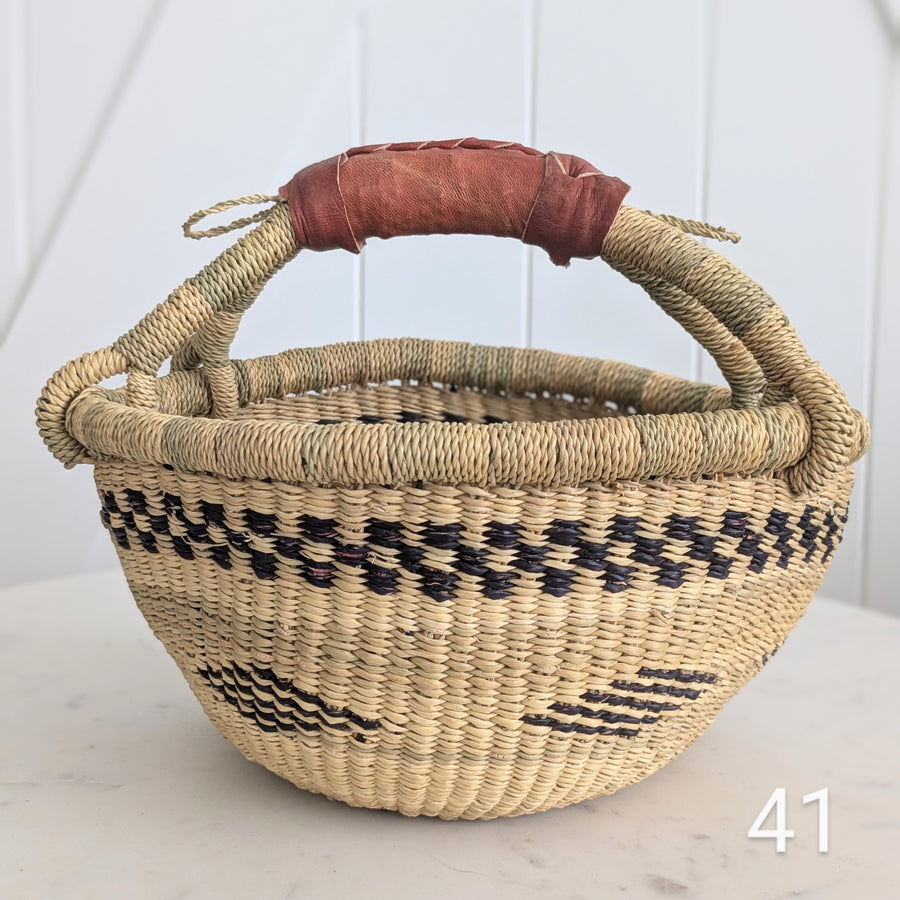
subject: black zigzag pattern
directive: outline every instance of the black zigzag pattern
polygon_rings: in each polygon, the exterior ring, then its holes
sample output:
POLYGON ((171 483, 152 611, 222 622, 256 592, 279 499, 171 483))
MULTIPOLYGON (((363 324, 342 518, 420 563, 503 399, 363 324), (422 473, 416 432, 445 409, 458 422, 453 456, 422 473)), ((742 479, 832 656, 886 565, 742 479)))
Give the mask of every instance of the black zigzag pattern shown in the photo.
POLYGON ((231 568, 236 557, 247 560, 257 579, 277 580, 280 568, 288 565, 312 586, 329 588, 342 573, 355 572, 369 590, 381 595, 395 594, 402 579, 412 575, 423 594, 440 603, 454 598, 463 575, 489 599, 507 598, 523 575, 535 576, 546 594, 561 598, 576 588, 576 579, 593 578, 610 594, 628 590, 637 572, 650 573, 658 585, 675 590, 683 584, 690 568, 714 579, 726 579, 739 557, 749 558, 748 570, 759 575, 770 562, 785 569, 796 552, 808 563, 818 556, 825 563, 839 542, 846 515, 828 511, 820 521, 810 505, 798 517, 774 508, 759 533, 749 526, 750 513, 726 509, 716 530, 701 526, 699 518, 670 514, 659 538, 647 538, 644 522, 637 516, 612 515, 606 529, 599 532, 578 521, 555 520, 544 530, 540 545, 526 538, 523 526, 513 523, 490 522, 478 536, 467 538, 464 526, 457 523, 410 526, 398 521, 371 519, 356 543, 342 537, 337 521, 301 514, 285 535, 275 515, 246 509, 229 517, 221 504, 200 501, 188 515, 180 498, 167 492, 153 505, 141 491, 126 489, 119 495, 107 490, 102 493, 101 519, 120 548, 158 553, 161 538, 185 561, 203 555, 225 569, 231 568))
POLYGON ((546 727, 558 732, 634 738, 641 732, 640 726, 653 725, 660 721, 662 713, 679 711, 684 702, 673 703, 671 698, 694 701, 702 695, 704 689, 680 686, 686 684, 714 685, 718 678, 714 673, 689 671, 681 669, 659 670, 643 667, 637 673, 637 677, 654 680, 649 684, 635 681, 613 680, 608 690, 584 692, 580 698, 585 704, 554 702, 547 711, 556 715, 525 715, 520 719, 527 724, 546 727), (573 718, 561 720, 560 715, 573 718), (657 700, 657 696, 668 698, 657 700))
POLYGON ((327 729, 333 731, 371 731, 380 727, 379 721, 366 719, 346 709, 329 706, 317 695, 301 690, 288 680, 278 677, 271 669, 252 665, 248 667, 232 664, 216 669, 209 667, 197 668, 197 674, 244 717, 252 720, 262 731, 289 733, 298 731, 313 732, 327 729))

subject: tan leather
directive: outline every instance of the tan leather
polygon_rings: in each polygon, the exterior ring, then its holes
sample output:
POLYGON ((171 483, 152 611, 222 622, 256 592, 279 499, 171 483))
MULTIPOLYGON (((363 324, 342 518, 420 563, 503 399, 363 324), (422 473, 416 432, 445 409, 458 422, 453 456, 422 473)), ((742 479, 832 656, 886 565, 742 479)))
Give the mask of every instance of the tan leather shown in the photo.
POLYGON ((553 153, 544 154, 519 144, 472 139, 359 147, 301 170, 279 193, 288 200, 293 227, 300 246, 315 250, 342 248, 358 253, 368 237, 388 238, 401 235, 466 233, 513 237, 544 248, 557 265, 567 265, 572 257, 592 258, 600 254, 603 242, 629 186, 618 179, 604 174, 579 157, 553 153))

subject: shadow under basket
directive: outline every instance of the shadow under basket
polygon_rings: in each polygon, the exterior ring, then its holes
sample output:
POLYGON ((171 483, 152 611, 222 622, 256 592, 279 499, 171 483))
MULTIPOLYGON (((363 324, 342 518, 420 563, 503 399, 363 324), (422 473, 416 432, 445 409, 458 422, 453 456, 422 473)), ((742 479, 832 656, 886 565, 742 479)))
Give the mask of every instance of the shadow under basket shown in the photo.
MULTIPOLYGON (((137 604, 219 731, 248 757, 303 788, 355 805, 431 816, 474 819, 534 812, 613 792, 654 772, 699 737, 725 703, 778 650, 824 576, 842 535, 853 478, 851 464, 868 446, 868 426, 829 376, 810 359, 775 302, 733 265, 668 222, 616 203, 594 252, 641 286, 712 353, 730 386, 717 388, 619 363, 541 351, 405 338, 293 350, 253 360, 231 361, 227 354, 243 313, 273 273, 313 240, 293 221, 316 200, 286 192, 251 231, 110 347, 75 360, 51 378, 39 402, 39 426, 50 449, 66 464, 93 463, 102 513, 137 604), (99 384, 115 372, 128 372, 128 385, 113 391, 99 384), (155 374, 171 356, 171 374, 155 374)), ((442 223, 398 225, 382 204, 377 227, 362 222, 366 196, 391 197, 417 164, 438 169, 443 185, 465 183, 473 161, 501 170, 539 165, 538 197, 560 157, 510 145, 472 141, 356 150, 335 159, 353 238, 409 231, 472 231, 440 206, 468 198, 417 196, 416 204, 446 217, 442 223)), ((534 190, 513 211, 529 230, 534 190)), ((584 177, 565 156, 567 185, 584 177)))

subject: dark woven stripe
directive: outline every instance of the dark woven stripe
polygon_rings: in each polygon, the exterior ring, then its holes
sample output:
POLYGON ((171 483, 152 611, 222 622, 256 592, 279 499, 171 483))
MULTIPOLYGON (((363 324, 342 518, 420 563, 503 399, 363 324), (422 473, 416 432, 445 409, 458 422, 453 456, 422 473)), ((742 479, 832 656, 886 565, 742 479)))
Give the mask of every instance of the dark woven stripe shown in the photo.
POLYGON ((198 668, 197 673, 244 717, 254 720, 262 730, 270 732, 318 731, 324 729, 347 731, 353 726, 367 732, 379 728, 380 722, 363 718, 347 709, 330 707, 318 696, 301 690, 288 680, 279 677, 270 669, 252 665, 248 668, 234 664, 217 670, 210 667, 198 668))
POLYGON ((823 562, 828 560, 836 548, 836 543, 839 543, 843 528, 847 521, 847 516, 834 511, 828 511, 824 517, 825 534, 822 540, 825 551, 822 558, 823 562))
MULTIPOLYGON (((653 725, 660 721, 662 712, 677 712, 684 704, 649 699, 631 694, 662 694, 675 698, 696 700, 704 690, 685 688, 657 682, 649 685, 621 680, 612 681, 611 687, 620 693, 612 693, 607 690, 587 691, 579 697, 591 706, 556 701, 550 705, 548 712, 590 720, 598 720, 608 724, 596 726, 580 722, 566 721, 550 716, 523 715, 520 720, 528 724, 544 726, 556 731, 615 736, 633 738, 640 733, 641 728, 624 728, 619 724, 638 726, 653 725), (657 713, 657 715, 635 715, 618 711, 616 707, 641 712, 657 713)), ((652 678, 679 683, 716 684, 717 676, 713 673, 676 669, 654 669, 643 666, 637 673, 638 677, 652 678)))
POLYGON ((612 686, 614 689, 628 692, 660 694, 675 697, 681 697, 693 700, 700 696, 701 691, 693 689, 675 687, 671 685, 656 683, 649 685, 621 680, 612 681, 612 686))
POLYGON ((672 680, 681 683, 694 683, 715 684, 718 679, 715 674, 706 672, 698 672, 679 669, 660 670, 643 667, 637 673, 639 677, 653 678, 657 679, 672 680))
POLYGON ((774 549, 781 554, 776 564, 782 568, 787 568, 790 559, 795 551, 790 542, 793 536, 793 528, 788 526, 789 514, 778 510, 773 510, 770 514, 764 530, 768 533, 777 536, 774 549))
POLYGON ((652 724, 659 721, 659 716, 649 715, 637 716, 600 709, 595 709, 585 706, 557 702, 550 705, 551 711, 568 715, 576 715, 592 719, 596 719, 611 723, 644 724, 652 724))
POLYGON ((276 515, 247 509, 227 514, 223 505, 201 501, 189 515, 179 497, 167 493, 153 503, 141 492, 126 488, 119 497, 108 491, 102 493, 101 519, 121 548, 157 552, 163 535, 183 560, 206 556, 222 568, 232 568, 236 555, 244 559, 259 580, 275 580, 284 566, 316 587, 330 588, 341 570, 356 570, 365 587, 382 596, 397 592, 401 579, 412 577, 424 594, 441 603, 454 597, 462 577, 474 578, 484 596, 500 600, 510 595, 523 576, 535 578, 545 593, 559 598, 573 592, 579 579, 592 578, 609 594, 628 590, 637 572, 650 573, 659 586, 677 590, 689 575, 725 579, 738 558, 749 558, 748 570, 759 575, 771 561, 784 569, 799 550, 807 564, 819 554, 824 563, 834 551, 847 515, 830 511, 817 523, 813 506, 794 519, 781 510, 772 510, 761 532, 751 529, 748 512, 725 510, 716 533, 702 531, 699 518, 671 515, 664 524, 663 537, 646 537, 640 517, 613 515, 605 529, 592 529, 578 521, 556 520, 535 541, 520 524, 489 522, 481 535, 469 536, 461 523, 411 525, 397 521, 370 519, 358 543, 348 543, 341 535, 338 522, 305 514, 298 517, 285 535, 276 515), (694 562, 675 561, 675 552, 694 562))
POLYGON ((343 419, 333 418, 319 418, 315 424, 324 425, 340 424, 344 422, 357 422, 365 424, 379 424, 385 422, 402 422, 415 423, 433 421, 439 421, 461 423, 468 423, 473 422, 483 424, 503 423, 511 420, 489 415, 484 415, 478 418, 472 419, 465 416, 446 411, 442 412, 439 416, 431 416, 413 411, 402 410, 392 413, 383 415, 363 414, 343 419))
POLYGON ((636 710, 645 710, 653 712, 675 711, 681 708, 681 704, 676 704, 669 702, 624 696, 607 692, 589 692, 582 694, 580 698, 594 704, 602 704, 615 707, 625 707, 636 710))
POLYGON ((521 526, 513 523, 508 524, 496 523, 491 523, 486 529, 484 534, 485 541, 491 546, 497 549, 506 550, 510 550, 517 549, 520 545, 520 538, 521 526))
POLYGON ((621 727, 612 727, 600 725, 592 726, 574 722, 565 722, 549 717, 525 715, 520 719, 527 724, 548 727, 555 731, 566 733, 576 733, 590 735, 618 736, 632 738, 638 735, 640 729, 632 729, 621 727))
POLYGON ((798 543, 807 551, 804 556, 804 562, 808 563, 812 558, 818 547, 818 539, 822 527, 812 522, 812 516, 815 512, 815 507, 808 505, 805 509, 798 524, 798 528, 801 532, 801 536, 798 543))

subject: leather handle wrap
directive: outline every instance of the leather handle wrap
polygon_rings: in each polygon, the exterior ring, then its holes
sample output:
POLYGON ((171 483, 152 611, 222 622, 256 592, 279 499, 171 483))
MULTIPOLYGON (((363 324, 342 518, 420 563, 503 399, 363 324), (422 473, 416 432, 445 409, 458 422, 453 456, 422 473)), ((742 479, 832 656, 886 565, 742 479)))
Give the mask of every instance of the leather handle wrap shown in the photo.
POLYGON ((300 247, 316 250, 342 248, 358 254, 368 237, 388 238, 403 235, 466 233, 516 238, 545 249, 555 264, 566 266, 572 258, 596 258, 629 187, 619 179, 604 174, 579 157, 551 152, 546 154, 519 144, 466 138, 461 140, 375 145, 356 148, 300 170, 279 192, 288 201, 292 225, 300 247))

